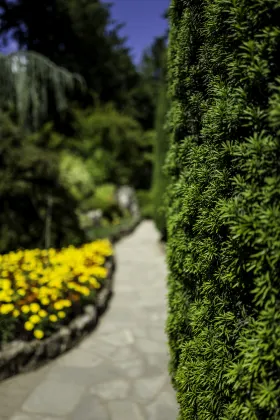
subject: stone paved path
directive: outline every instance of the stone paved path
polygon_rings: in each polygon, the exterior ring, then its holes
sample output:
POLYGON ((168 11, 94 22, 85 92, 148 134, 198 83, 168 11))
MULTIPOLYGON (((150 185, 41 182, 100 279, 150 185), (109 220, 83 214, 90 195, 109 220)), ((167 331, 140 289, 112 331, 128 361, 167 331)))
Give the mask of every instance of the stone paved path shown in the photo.
POLYGON ((158 244, 158 236, 152 222, 143 222, 132 235, 117 244, 116 251, 118 268, 115 277, 115 295, 108 310, 101 319, 99 327, 76 348, 40 369, 31 373, 17 376, 0 383, 0 420, 176 420, 177 408, 174 393, 171 387, 167 369, 168 357, 164 331, 165 315, 165 282, 166 272, 163 255, 158 244))

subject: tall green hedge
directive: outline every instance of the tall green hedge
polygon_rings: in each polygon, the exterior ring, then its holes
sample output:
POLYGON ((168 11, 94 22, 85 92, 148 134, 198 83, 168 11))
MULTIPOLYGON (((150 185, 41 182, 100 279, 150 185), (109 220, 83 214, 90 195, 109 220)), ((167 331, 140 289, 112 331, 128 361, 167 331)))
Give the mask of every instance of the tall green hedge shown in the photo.
POLYGON ((153 185, 152 191, 153 201, 153 217, 156 225, 161 234, 162 239, 166 241, 166 224, 165 201, 165 197, 167 186, 167 178, 164 170, 164 166, 169 143, 169 134, 166 125, 166 121, 168 109, 167 85, 164 79, 161 83, 158 99, 156 114, 155 131, 156 129, 154 153, 154 162, 153 185))
POLYGON ((280 420, 280 59, 280 0, 173 0, 170 9, 169 70, 169 92, 173 103, 169 123, 173 136, 167 160, 170 179, 168 220, 169 314, 167 326, 171 355, 170 369, 180 408, 179 420, 280 420))

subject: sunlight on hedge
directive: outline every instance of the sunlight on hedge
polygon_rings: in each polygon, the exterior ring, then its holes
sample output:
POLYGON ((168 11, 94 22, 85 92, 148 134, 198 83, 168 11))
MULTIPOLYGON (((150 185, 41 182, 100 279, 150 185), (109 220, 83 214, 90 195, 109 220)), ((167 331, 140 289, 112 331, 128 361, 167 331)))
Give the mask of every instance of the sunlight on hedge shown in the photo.
POLYGON ((72 246, 58 251, 54 249, 44 250, 21 250, 0 256, 0 332, 0 341, 9 341, 15 337, 25 339, 35 338, 40 339, 51 334, 60 326, 70 320, 76 314, 80 312, 83 305, 93 301, 96 291, 107 276, 107 270, 104 265, 107 258, 111 256, 113 252, 111 243, 107 240, 98 240, 78 248, 72 246))

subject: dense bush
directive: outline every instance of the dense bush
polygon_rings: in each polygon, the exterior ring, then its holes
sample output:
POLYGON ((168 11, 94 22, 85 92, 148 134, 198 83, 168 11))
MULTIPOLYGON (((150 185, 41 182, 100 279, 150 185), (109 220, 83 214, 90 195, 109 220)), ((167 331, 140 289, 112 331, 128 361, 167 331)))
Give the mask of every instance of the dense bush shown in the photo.
POLYGON ((0 252, 7 252, 21 247, 26 248, 45 247, 46 239, 48 218, 50 222, 50 246, 59 247, 69 244, 77 244, 83 242, 85 238, 83 231, 80 229, 77 216, 78 202, 59 179, 59 155, 55 148, 49 147, 51 138, 43 133, 30 136, 23 132, 7 114, 2 113, 0 117, 0 133, 1 137, 0 156, 0 193, 1 197, 0 208, 0 252), (50 209, 49 196, 52 200, 52 205, 50 209))
POLYGON ((92 197, 94 193, 94 187, 93 180, 89 171, 81 158, 70 153, 66 151, 67 152, 62 152, 59 161, 59 176, 61 184, 64 186, 77 201, 81 202, 92 197))
POLYGON ((152 191, 148 190, 138 190, 137 193, 137 197, 140 209, 141 215, 143 218, 148 219, 152 219, 153 217, 153 209, 154 211, 153 204, 152 191))
POLYGON ((167 178, 164 170, 164 166, 169 143, 169 134, 166 126, 166 122, 168 107, 167 87, 165 82, 162 82, 162 86, 161 86, 158 99, 156 121, 156 130, 154 154, 154 163, 153 186, 152 192, 153 198, 153 218, 160 233, 163 240, 166 240, 166 222, 165 201, 165 197, 167 185, 167 178))
POLYGON ((102 210, 103 215, 106 220, 111 221, 116 217, 122 216, 122 212, 118 205, 116 197, 116 186, 112 184, 104 184, 96 188, 94 194, 90 199, 86 200, 82 207, 88 210, 94 209, 98 209, 102 210))
POLYGON ((171 353, 170 368, 180 407, 179 419, 184 420, 249 420, 280 419, 280 301, 279 297, 280 223, 279 203, 280 161, 279 127, 280 123, 280 69, 278 56, 280 49, 280 5, 278 1, 221 0, 207 1, 173 0, 170 12, 171 20, 171 32, 169 46, 169 78, 172 107, 170 118, 172 142, 168 155, 168 164, 170 179, 168 223, 169 303, 168 331, 171 353))
POLYGON ((121 185, 129 184, 137 188, 146 188, 150 187, 152 167, 151 159, 152 149, 152 138, 149 132, 144 133, 141 127, 137 121, 130 117, 117 111, 112 104, 77 113, 76 134, 76 138, 72 140, 73 147, 69 141, 69 147, 74 148, 79 155, 83 157, 95 183, 99 185, 106 183, 113 183, 121 185))

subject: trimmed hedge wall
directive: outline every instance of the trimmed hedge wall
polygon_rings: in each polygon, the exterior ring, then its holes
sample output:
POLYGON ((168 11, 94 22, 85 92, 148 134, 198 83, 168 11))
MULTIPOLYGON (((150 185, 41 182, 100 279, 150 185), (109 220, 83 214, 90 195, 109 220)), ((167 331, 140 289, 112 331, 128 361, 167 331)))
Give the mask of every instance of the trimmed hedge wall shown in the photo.
POLYGON ((162 80, 160 88, 157 106, 156 119, 155 125, 156 131, 154 154, 155 158, 154 163, 153 186, 152 192, 153 198, 153 217, 157 228, 161 234, 161 239, 165 241, 167 232, 166 225, 165 200, 165 196, 168 183, 166 175, 163 169, 169 144, 169 134, 165 126, 166 122, 169 103, 168 104, 167 89, 167 85, 164 79, 162 80))
POLYGON ((171 354, 170 369, 180 408, 179 420, 280 420, 280 140, 280 1, 264 0, 173 0, 170 9, 169 70, 169 89, 172 105, 169 122, 173 134, 167 160, 170 180, 168 218, 169 316, 167 325, 171 354))

